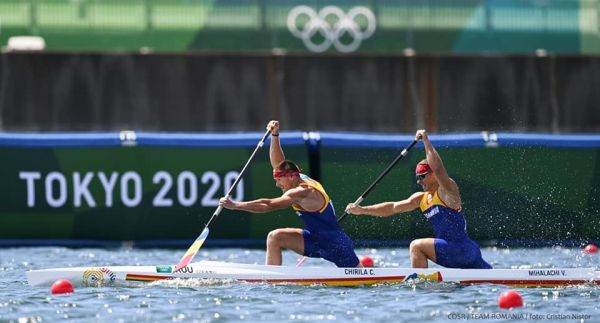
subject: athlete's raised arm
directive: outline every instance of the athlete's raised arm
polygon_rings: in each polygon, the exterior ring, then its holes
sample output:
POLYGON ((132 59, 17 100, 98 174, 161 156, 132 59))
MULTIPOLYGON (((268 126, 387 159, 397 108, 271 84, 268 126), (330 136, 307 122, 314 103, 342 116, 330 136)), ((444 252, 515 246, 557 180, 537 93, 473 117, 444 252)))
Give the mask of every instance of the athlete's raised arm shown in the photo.
POLYGON ((425 130, 417 130, 415 137, 416 140, 422 140, 425 149, 427 162, 429 166, 435 175, 439 184, 440 189, 438 191, 442 199, 453 209, 461 209, 461 201, 459 189, 456 183, 449 177, 441 159, 438 153, 431 143, 425 130))
POLYGON ((269 154, 271 166, 274 170, 281 162, 285 160, 285 156, 281 147, 279 136, 279 122, 276 120, 271 120, 267 126, 267 129, 271 131, 271 137, 269 154))

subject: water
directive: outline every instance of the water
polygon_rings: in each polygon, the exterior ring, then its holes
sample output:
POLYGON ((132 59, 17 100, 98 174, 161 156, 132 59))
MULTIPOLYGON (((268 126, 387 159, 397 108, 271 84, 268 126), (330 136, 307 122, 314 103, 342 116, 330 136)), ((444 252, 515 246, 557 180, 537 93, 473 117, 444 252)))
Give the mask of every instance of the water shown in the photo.
MULTIPOLYGON (((519 289, 525 301, 524 308, 508 311, 498 309, 497 296, 509 288, 498 285, 458 286, 430 283, 347 288, 316 286, 296 286, 238 283, 208 283, 194 280, 161 282, 135 287, 78 288, 70 295, 52 296, 47 287, 34 288, 27 285, 25 271, 31 269, 72 266, 130 265, 174 264, 182 254, 184 250, 162 250, 118 249, 14 248, 0 250, 0 321, 61 321, 67 319, 78 321, 202 321, 334 321, 412 322, 419 320, 453 321, 488 319, 496 322, 528 320, 548 322, 600 322, 600 288, 591 286, 559 288, 541 288, 519 289)), ((598 256, 583 255, 579 249, 555 248, 534 249, 505 249, 483 248, 484 258, 498 268, 584 267, 598 267, 598 256)), ((263 263, 265 251, 237 249, 203 249, 197 258, 202 259, 248 263, 263 263)), ((408 249, 358 249, 358 255, 370 254, 379 267, 409 266, 408 249)), ((309 258, 307 266, 331 266, 326 261, 309 258)), ((294 264, 297 257, 290 253, 284 253, 284 264, 294 264)))

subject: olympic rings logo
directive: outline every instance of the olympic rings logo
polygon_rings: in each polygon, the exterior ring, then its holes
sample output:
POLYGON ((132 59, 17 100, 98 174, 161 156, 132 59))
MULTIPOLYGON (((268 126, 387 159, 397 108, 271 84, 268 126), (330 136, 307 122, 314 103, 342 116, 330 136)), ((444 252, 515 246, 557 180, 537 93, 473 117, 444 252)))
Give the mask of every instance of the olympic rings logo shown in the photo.
POLYGON ((372 11, 366 7, 360 6, 354 7, 346 14, 343 10, 336 6, 327 6, 321 9, 318 13, 310 7, 302 5, 293 8, 289 13, 287 19, 287 26, 290 32, 296 37, 301 39, 305 45, 310 51, 319 53, 327 50, 332 44, 339 52, 348 53, 357 50, 360 46, 362 41, 372 36, 376 28, 376 18, 372 11), (365 18, 367 23, 365 28, 361 28, 356 19, 365 18), (340 40, 346 34, 353 40, 345 43, 340 40), (318 33, 324 39, 320 42, 315 42, 314 37, 318 33), (307 21, 300 25, 305 20, 307 21))

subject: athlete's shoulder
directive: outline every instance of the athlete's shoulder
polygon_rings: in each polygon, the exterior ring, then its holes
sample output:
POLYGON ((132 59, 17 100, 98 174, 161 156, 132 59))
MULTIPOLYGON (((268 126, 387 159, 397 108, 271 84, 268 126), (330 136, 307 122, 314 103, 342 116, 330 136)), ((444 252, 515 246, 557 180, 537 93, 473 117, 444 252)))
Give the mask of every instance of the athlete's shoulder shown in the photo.
POLYGON ((454 195, 459 196, 460 194, 460 190, 456 181, 451 178, 452 177, 447 177, 446 180, 442 181, 438 181, 440 185, 437 192, 438 194, 449 195, 454 195))
POLYGON ((443 187, 439 187, 435 195, 444 205, 454 210, 460 211, 462 208, 462 200, 460 196, 460 192, 456 183, 451 179, 453 189, 448 189, 443 187))
POLYGON ((310 185, 311 184, 316 184, 320 185, 321 184, 317 181, 313 179, 307 175, 302 173, 299 174, 301 180, 305 183, 310 185))
POLYGON ((417 199, 419 200, 423 198, 427 192, 423 191, 419 191, 412 194, 409 198, 410 200, 417 199))
POLYGON ((310 187, 302 184, 294 188, 287 190, 283 195, 288 196, 294 198, 303 198, 307 196, 310 192, 313 189, 310 187))

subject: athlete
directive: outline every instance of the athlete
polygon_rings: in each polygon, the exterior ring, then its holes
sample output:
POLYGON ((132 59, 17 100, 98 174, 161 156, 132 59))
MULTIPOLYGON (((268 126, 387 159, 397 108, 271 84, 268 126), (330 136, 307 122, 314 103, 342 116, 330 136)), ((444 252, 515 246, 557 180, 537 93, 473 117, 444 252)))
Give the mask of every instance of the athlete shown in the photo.
POLYGON ((452 268, 488 269, 493 268, 482 258, 479 246, 467 236, 466 222, 462 209, 462 202, 457 184, 448 175, 439 155, 432 145, 425 130, 417 130, 415 140, 422 140, 426 154, 426 159, 418 163, 415 170, 417 183, 422 186, 423 191, 415 193, 405 200, 394 202, 386 202, 369 206, 360 206, 353 203, 348 204, 346 211, 351 214, 358 215, 368 215, 386 217, 396 214, 411 211, 419 208, 433 227, 435 238, 426 238, 413 240, 410 245, 410 256, 412 268, 428 268, 428 259, 442 266, 452 268))
POLYGON ((293 228, 285 228, 273 230, 267 235, 266 265, 282 265, 282 249, 289 249, 301 255, 317 258, 322 258, 334 263, 337 267, 359 267, 359 260, 354 251, 352 241, 341 228, 338 224, 334 209, 329 197, 320 183, 301 173, 301 169, 293 162, 286 160, 279 139, 279 121, 271 121, 266 128, 271 131, 270 157, 275 185, 283 191, 283 195, 276 198, 265 198, 243 202, 236 202, 226 198, 221 198, 220 203, 224 208, 259 213, 264 213, 286 208, 291 206, 301 218, 305 225, 305 229, 293 228))

